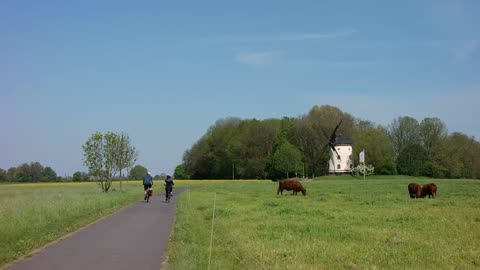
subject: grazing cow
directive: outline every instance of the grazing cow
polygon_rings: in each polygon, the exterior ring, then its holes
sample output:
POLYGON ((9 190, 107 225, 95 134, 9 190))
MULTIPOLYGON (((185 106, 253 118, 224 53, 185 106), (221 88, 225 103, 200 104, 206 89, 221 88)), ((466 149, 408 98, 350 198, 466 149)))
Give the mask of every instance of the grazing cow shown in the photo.
POLYGON ((420 185, 416 183, 411 183, 408 185, 408 189, 410 196, 410 198, 420 198, 422 189, 420 185))
POLYGON ((423 185, 421 192, 421 197, 423 198, 427 196, 428 194, 428 198, 435 198, 437 191, 437 187, 434 183, 431 183, 423 185))
POLYGON ((299 181, 288 179, 287 179, 279 182, 279 186, 277 192, 277 196, 280 192, 281 195, 283 195, 283 190, 289 190, 287 191, 293 190, 293 194, 296 195, 300 190, 305 197, 306 193, 306 190, 299 181))

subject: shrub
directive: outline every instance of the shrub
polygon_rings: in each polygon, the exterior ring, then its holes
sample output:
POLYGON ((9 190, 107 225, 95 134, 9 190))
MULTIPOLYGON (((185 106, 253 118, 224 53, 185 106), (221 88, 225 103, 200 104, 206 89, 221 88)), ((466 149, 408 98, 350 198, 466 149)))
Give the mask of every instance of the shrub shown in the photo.
POLYGON ((355 175, 364 175, 364 171, 366 176, 375 174, 374 173, 374 169, 376 169, 371 165, 365 165, 359 164, 361 165, 358 165, 352 169, 352 174, 355 175))

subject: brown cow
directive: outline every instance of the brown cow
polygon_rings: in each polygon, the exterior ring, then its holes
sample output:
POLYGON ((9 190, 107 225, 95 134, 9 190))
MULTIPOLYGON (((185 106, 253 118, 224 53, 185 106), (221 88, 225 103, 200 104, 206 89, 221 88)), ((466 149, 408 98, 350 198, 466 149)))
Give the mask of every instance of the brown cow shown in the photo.
POLYGON ((434 183, 431 183, 423 185, 421 192, 421 198, 423 198, 427 196, 428 194, 428 198, 435 198, 437 191, 437 187, 434 183))
POLYGON ((410 198, 420 198, 421 194, 421 189, 422 189, 420 185, 416 183, 411 183, 408 185, 408 189, 410 196, 410 198))
POLYGON ((279 182, 279 186, 277 192, 277 196, 280 192, 281 195, 283 195, 283 190, 289 190, 287 191, 293 190, 293 194, 291 195, 297 195, 297 194, 300 190, 305 197, 306 193, 306 190, 299 181, 288 179, 280 181, 279 182))
POLYGON ((436 198, 437 192, 437 188, 436 184, 432 183, 430 183, 431 187, 432 187, 431 190, 434 198, 435 196, 436 198))

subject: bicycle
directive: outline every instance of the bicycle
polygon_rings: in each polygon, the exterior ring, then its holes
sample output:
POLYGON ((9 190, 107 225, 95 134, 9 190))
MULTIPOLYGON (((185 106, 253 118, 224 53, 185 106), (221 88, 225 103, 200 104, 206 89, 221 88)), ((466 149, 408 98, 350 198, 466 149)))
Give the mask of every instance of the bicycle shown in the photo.
POLYGON ((172 188, 165 187, 166 197, 166 202, 170 202, 170 200, 172 196, 172 188))
POLYGON ((149 198, 153 195, 153 192, 152 187, 149 187, 146 192, 146 200, 147 204, 149 202, 149 198))

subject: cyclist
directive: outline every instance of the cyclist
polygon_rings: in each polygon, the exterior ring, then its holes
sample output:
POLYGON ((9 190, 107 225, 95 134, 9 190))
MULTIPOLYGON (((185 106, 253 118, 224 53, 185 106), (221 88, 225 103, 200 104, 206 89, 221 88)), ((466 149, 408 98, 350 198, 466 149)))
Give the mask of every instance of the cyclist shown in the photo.
POLYGON ((150 173, 151 172, 147 172, 147 174, 143 177, 144 193, 144 200, 147 200, 147 190, 153 186, 153 179, 150 173))
POLYGON ((165 180, 165 188, 166 200, 168 200, 169 196, 172 196, 173 187, 174 183, 172 177, 168 175, 167 176, 165 180))

